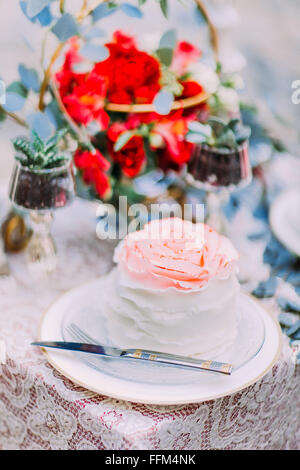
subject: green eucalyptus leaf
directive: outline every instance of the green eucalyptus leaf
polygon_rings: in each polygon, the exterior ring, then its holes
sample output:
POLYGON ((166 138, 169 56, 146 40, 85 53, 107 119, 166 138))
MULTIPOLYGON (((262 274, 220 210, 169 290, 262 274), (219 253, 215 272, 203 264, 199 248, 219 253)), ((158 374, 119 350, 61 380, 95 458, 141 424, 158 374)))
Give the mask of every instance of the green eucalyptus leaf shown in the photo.
POLYGON ((180 96, 182 93, 183 89, 183 85, 178 81, 176 76, 175 73, 168 69, 167 67, 163 66, 162 69, 162 74, 160 82, 163 88, 165 89, 171 93, 175 96, 180 96))
POLYGON ((212 130, 210 126, 208 125, 203 124, 197 121, 191 121, 188 125, 189 130, 194 133, 198 133, 203 136, 208 138, 212 136, 212 130))
POLYGON ((30 19, 31 18, 32 18, 39 14, 42 10, 50 4, 53 0, 28 0, 27 5, 27 10, 26 12, 30 19))
POLYGON ((161 10, 165 17, 169 16, 168 15, 168 0, 159 0, 161 10))
POLYGON ((94 23, 103 18, 111 15, 119 10, 119 6, 117 4, 113 4, 113 2, 106 2, 101 4, 97 7, 91 12, 92 19, 94 23))
POLYGON ((85 25, 80 27, 80 33, 85 39, 89 41, 96 38, 97 39, 101 37, 105 36, 105 32, 97 26, 95 26, 91 27, 85 25))
POLYGON ((120 5, 120 9, 128 16, 135 18, 141 18, 143 17, 143 13, 139 8, 132 5, 128 3, 123 3, 120 5))
POLYGON ((24 107, 25 103, 25 97, 15 92, 6 92, 5 99, 5 103, 2 104, 2 107, 8 112, 13 112, 19 111, 24 107))
POLYGON ((16 93, 25 98, 26 98, 28 94, 28 90, 21 82, 17 81, 13 82, 6 88, 7 93, 8 92, 16 93))
POLYGON ((38 74, 36 70, 32 68, 27 68, 24 64, 20 64, 18 68, 19 73, 22 84, 28 89, 30 89, 37 93, 39 92, 40 88, 40 82, 38 74))
POLYGON ((75 19, 71 14, 67 13, 66 13, 61 16, 57 22, 51 29, 52 31, 62 43, 66 41, 70 38, 78 34, 79 32, 79 27, 75 19))
POLYGON ((32 133, 33 133, 34 130, 42 139, 46 139, 51 135, 52 131, 52 127, 51 123, 46 114, 46 113, 39 111, 37 111, 30 114, 26 117, 26 120, 32 133))
POLYGON ((64 119, 63 113, 61 113, 61 111, 56 100, 53 100, 46 106, 45 113, 51 123, 56 129, 64 126, 66 122, 64 119))
POLYGON ((177 34, 175 29, 171 29, 171 30, 166 31, 162 36, 159 43, 159 49, 164 48, 168 48, 173 50, 175 48, 177 40, 177 34))
POLYGON ((4 121, 5 121, 6 117, 6 114, 1 108, 0 106, 0 123, 4 121))
POLYGON ((85 43, 80 49, 79 54, 84 57, 94 62, 101 62, 108 58, 109 54, 109 53, 108 49, 104 46, 98 44, 94 44, 90 42, 85 43))
POLYGON ((129 130, 131 131, 126 131, 120 134, 114 146, 114 151, 119 151, 125 146, 135 133, 135 131, 133 131, 129 130))
POLYGON ((138 134, 143 137, 148 137, 149 135, 149 126, 147 124, 143 124, 139 127, 138 132, 138 134))
POLYGON ((174 101, 174 97, 172 93, 165 89, 163 89, 157 93, 154 99, 153 104, 157 113, 163 115, 167 115, 171 111, 172 105, 174 101))
POLYGON ((205 143, 206 141, 206 136, 202 134, 198 133, 190 132, 188 132, 185 137, 185 140, 191 143, 205 143))
POLYGON ((156 50, 156 53, 159 59, 162 64, 168 67, 171 65, 173 58, 173 49, 172 49, 168 47, 163 47, 156 50))

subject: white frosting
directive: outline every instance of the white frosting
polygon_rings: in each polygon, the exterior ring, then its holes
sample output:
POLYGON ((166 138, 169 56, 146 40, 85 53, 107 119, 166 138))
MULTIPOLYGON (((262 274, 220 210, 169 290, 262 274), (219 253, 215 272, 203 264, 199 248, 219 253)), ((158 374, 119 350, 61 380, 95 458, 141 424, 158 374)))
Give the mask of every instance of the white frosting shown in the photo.
POLYGON ((163 290, 146 288, 141 284, 131 279, 117 267, 108 275, 104 295, 107 318, 107 326, 111 342, 115 345, 122 348, 141 348, 176 354, 210 358, 228 348, 236 338, 237 331, 236 316, 237 300, 240 288, 235 274, 231 274, 228 279, 211 279, 205 288, 192 291, 183 291, 172 287, 163 290))

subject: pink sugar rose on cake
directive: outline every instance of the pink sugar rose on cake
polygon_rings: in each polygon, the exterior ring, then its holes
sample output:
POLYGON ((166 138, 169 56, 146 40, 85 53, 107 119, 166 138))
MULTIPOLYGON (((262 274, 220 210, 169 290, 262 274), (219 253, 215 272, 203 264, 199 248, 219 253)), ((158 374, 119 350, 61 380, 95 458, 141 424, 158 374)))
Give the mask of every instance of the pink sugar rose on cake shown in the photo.
POLYGON ((205 224, 196 224, 176 218, 153 221, 145 225, 143 229, 129 234, 119 244, 115 251, 114 259, 116 266, 107 277, 104 292, 104 306, 106 314, 108 332, 113 345, 124 348, 138 348, 183 355, 188 355, 213 359, 232 345, 237 335, 237 316, 240 287, 236 276, 237 268, 238 254, 229 239, 221 235, 205 224))
POLYGON ((197 224, 177 218, 152 221, 145 225, 142 230, 128 234, 123 243, 117 248, 114 259, 119 265, 119 269, 124 270, 129 277, 151 288, 164 289, 171 287, 182 290, 191 290, 205 288, 210 279, 227 279, 236 269, 236 262, 238 258, 238 254, 228 239, 220 235, 211 228, 204 224, 197 224))

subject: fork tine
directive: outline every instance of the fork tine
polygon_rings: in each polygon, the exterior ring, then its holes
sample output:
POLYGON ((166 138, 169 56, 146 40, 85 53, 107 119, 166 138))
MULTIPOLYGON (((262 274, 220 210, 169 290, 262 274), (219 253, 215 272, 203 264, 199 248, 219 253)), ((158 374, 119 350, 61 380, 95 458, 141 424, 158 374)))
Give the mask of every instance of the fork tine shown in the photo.
POLYGON ((67 328, 70 333, 73 337, 78 338, 85 342, 92 343, 90 344, 95 344, 96 342, 96 341, 80 329, 76 324, 72 323, 67 327, 67 328))
POLYGON ((76 324, 72 324, 75 332, 87 341, 92 343, 96 343, 96 340, 91 337, 77 326, 76 324))
POLYGON ((68 325, 66 328, 66 330, 70 335, 73 338, 71 339, 81 340, 82 340, 82 339, 81 335, 77 333, 77 332, 73 327, 73 325, 68 325))
POLYGON ((80 331, 78 332, 74 324, 69 324, 66 329, 74 339, 86 342, 85 336, 84 338, 80 331))
MULTIPOLYGON (((83 341, 81 342, 87 343, 96 344, 96 341, 95 341, 83 332, 76 324, 72 323, 68 325, 67 324, 66 330, 71 336, 73 338, 78 341, 83 341)), ((103 369, 99 366, 99 359, 100 361, 102 360, 98 357, 84 357, 86 358, 82 358, 83 362, 87 363, 89 366, 98 371, 103 369)))

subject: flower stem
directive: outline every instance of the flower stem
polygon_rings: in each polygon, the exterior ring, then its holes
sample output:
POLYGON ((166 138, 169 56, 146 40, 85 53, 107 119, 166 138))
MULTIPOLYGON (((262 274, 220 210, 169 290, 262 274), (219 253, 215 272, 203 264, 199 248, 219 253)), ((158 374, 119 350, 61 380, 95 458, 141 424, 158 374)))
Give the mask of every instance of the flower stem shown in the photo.
POLYGON ((95 0, 95 1, 91 6, 87 8, 85 12, 85 16, 84 17, 88 16, 92 11, 102 3, 106 2, 107 1, 109 0, 95 0))
POLYGON ((60 13, 63 14, 64 12, 64 8, 65 0, 60 0, 59 5, 60 13))
POLYGON ((80 141, 80 142, 84 143, 90 147, 91 147, 91 143, 89 138, 85 133, 76 123, 71 117, 68 113, 60 96, 60 94, 54 81, 52 81, 51 86, 53 93, 59 107, 68 123, 74 132, 78 137, 80 141))
POLYGON ((88 6, 88 2, 87 0, 83 0, 83 3, 81 8, 77 16, 77 19, 80 20, 80 18, 84 18, 85 14, 85 12, 88 6))
POLYGON ((18 124, 23 127, 29 128, 26 122, 20 117, 17 114, 6 111, 0 104, 0 110, 13 120, 18 124))
POLYGON ((51 77, 52 67, 57 59, 64 46, 65 43, 60 43, 56 49, 45 72, 44 74, 44 78, 41 85, 40 89, 39 104, 38 106, 40 111, 43 111, 45 107, 44 100, 44 96, 47 90, 48 85, 51 77))
POLYGON ((218 63, 219 61, 219 43, 217 30, 211 21, 209 17, 209 15, 206 8, 201 0, 194 0, 206 23, 207 23, 210 33, 210 39, 211 45, 213 49, 215 61, 218 63))

